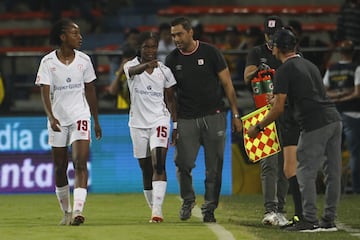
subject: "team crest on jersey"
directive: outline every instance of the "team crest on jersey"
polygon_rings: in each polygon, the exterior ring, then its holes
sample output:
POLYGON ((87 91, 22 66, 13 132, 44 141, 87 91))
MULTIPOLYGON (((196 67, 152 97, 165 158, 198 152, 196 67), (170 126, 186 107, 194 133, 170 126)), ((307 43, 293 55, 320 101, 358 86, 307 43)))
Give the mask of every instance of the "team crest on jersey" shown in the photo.
POLYGON ((68 77, 66 80, 66 82, 69 82, 67 83, 71 82, 71 78, 68 77))
POLYGON ((198 59, 198 65, 204 65, 204 59, 198 59))
POLYGON ((175 68, 177 71, 181 71, 182 69, 182 65, 176 65, 175 68))

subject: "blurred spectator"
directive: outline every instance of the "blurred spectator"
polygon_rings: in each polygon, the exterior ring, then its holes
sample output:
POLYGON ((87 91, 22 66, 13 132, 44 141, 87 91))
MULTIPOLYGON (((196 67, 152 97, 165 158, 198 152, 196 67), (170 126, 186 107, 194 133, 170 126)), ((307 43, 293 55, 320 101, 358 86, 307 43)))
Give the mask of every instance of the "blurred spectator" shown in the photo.
POLYGON ((125 41, 120 48, 123 52, 122 56, 111 57, 110 60, 109 86, 107 89, 108 94, 104 97, 109 100, 113 100, 116 95, 116 109, 128 109, 130 102, 129 93, 125 75, 123 67, 125 63, 129 60, 133 58, 137 55, 138 43, 138 39, 140 32, 137 28, 129 28, 125 33, 125 41))
POLYGON ((337 62, 329 66, 323 79, 324 84, 327 88, 327 94, 336 104, 336 106, 340 113, 343 121, 346 146, 350 153, 350 167, 352 175, 352 184, 353 192, 359 194, 360 192, 360 65, 352 61, 354 50, 354 46, 352 41, 346 40, 340 43, 340 61, 337 62))
MULTIPOLYGON (((138 37, 140 33, 140 31, 136 28, 125 29, 125 41, 120 45, 120 49, 124 52, 122 53, 129 52, 136 52, 138 48, 137 46, 138 42, 138 37)), ((111 83, 115 78, 116 80, 116 74, 114 74, 118 71, 122 61, 122 56, 111 56, 110 59, 110 64, 109 83, 111 83)))
POLYGON ((90 25, 89 31, 90 33, 95 32, 100 22, 100 20, 93 14, 92 1, 84 0, 49 0, 49 7, 52 14, 51 19, 52 22, 55 22, 61 18, 61 12, 67 9, 71 9, 71 7, 76 7, 79 11, 81 15, 90 25))
POLYGON ((260 28, 256 26, 251 26, 247 29, 246 30, 244 36, 244 38, 241 44, 241 49, 246 50, 252 49, 254 47, 260 45, 262 45, 265 41, 264 35, 260 28))
MULTIPOLYGON (((223 54, 227 64, 230 71, 233 82, 235 88, 238 88, 235 86, 240 84, 239 81, 243 82, 243 76, 242 78, 244 68, 244 64, 245 63, 241 62, 240 56, 239 54, 229 53, 231 52, 223 54)), ((225 44, 223 45, 221 50, 225 51, 232 50, 240 50, 241 43, 240 34, 236 26, 228 26, 225 30, 224 37, 225 35, 225 44)))
POLYGON ((43 2, 42 0, 22 0, 24 1, 18 0, 5 0, 3 1, 4 9, 7 12, 15 12, 34 11, 39 10, 42 8, 43 2))
POLYGON ((203 24, 201 23, 197 20, 193 20, 191 24, 193 29, 193 36, 194 40, 197 40, 209 43, 212 43, 211 39, 207 36, 206 35, 203 24))
POLYGON ((170 24, 166 23, 162 23, 159 27, 159 36, 160 38, 158 46, 158 60, 164 63, 165 61, 166 56, 174 49, 176 48, 176 47, 172 39, 171 32, 171 28, 170 24))
MULTIPOLYGON (((339 13, 337 23, 337 27, 335 35, 335 42, 339 42, 343 40, 351 40, 355 46, 360 47, 360 0, 346 0, 343 4, 339 13)), ((354 61, 360 64, 360 54, 358 49, 354 54, 354 61)))
POLYGON ((326 70, 326 67, 329 60, 331 56, 331 51, 317 51, 309 50, 311 51, 306 51, 303 49, 310 48, 330 48, 330 45, 319 39, 311 38, 310 36, 304 35, 302 27, 302 25, 300 21, 294 20, 289 20, 288 24, 292 29, 298 39, 298 50, 302 52, 303 57, 309 60, 316 65, 319 69, 322 75, 323 76, 326 70))
POLYGON ((354 45, 358 46, 360 42, 360 0, 346 0, 343 4, 340 11, 337 22, 337 27, 335 36, 335 40, 339 42, 346 39, 347 40, 351 40, 354 44, 354 45))

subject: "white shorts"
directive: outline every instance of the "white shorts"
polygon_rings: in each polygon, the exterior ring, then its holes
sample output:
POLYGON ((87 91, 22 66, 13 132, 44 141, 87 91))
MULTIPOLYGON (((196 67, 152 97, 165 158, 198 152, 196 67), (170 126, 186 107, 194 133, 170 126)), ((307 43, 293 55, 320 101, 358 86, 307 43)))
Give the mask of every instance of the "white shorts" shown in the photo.
POLYGON ((49 145, 53 147, 64 147, 72 144, 74 141, 79 140, 89 140, 90 142, 91 136, 91 122, 88 118, 87 120, 80 120, 68 126, 60 126, 61 130, 60 132, 55 132, 51 127, 49 121, 48 124, 48 129, 49 135, 48 142, 49 140, 49 145))
POLYGON ((161 147, 166 148, 168 147, 170 130, 170 122, 160 121, 155 127, 151 128, 136 128, 130 127, 130 133, 133 145, 133 153, 134 157, 138 159, 147 157, 151 156, 151 150, 157 147, 161 147))

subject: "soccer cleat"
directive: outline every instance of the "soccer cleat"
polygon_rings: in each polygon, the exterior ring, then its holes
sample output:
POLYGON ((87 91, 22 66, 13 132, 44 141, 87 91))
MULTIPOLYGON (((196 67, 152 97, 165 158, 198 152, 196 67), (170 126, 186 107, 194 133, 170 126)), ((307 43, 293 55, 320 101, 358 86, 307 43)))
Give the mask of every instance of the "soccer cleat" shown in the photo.
POLYGON ((279 212, 278 214, 277 212, 278 225, 281 227, 287 225, 289 221, 287 219, 284 214, 279 212))
POLYGON ((312 223, 302 219, 301 220, 297 222, 292 226, 284 229, 287 231, 300 232, 319 232, 323 230, 320 228, 318 223, 312 223))
POLYGON ((71 225, 76 226, 78 226, 84 223, 85 219, 85 218, 80 211, 75 211, 73 214, 73 218, 71 224, 71 225))
POLYGON ((334 221, 331 221, 324 218, 321 218, 319 225, 321 229, 321 231, 328 232, 333 232, 338 231, 338 229, 335 224, 334 221))
POLYGON ((212 211, 207 211, 203 213, 203 222, 206 223, 216 223, 216 219, 214 215, 214 212, 212 211))
POLYGON ((265 225, 271 225, 275 226, 279 225, 278 215, 274 212, 273 211, 271 212, 265 213, 262 222, 265 225))
POLYGON ((163 222, 163 216, 161 207, 157 206, 153 206, 152 211, 152 216, 150 222, 154 223, 158 223, 163 222))
POLYGON ((195 206, 195 202, 193 201, 184 201, 182 205, 180 210, 179 215, 180 220, 188 220, 191 216, 191 212, 194 206, 195 206))
POLYGON ((67 225, 71 225, 72 215, 72 213, 70 212, 65 212, 63 217, 59 224, 60 225, 65 225, 63 226, 67 225))
POLYGON ((280 228, 286 230, 286 228, 294 226, 296 223, 300 221, 300 218, 299 217, 295 215, 293 218, 288 221, 286 225, 281 226, 280 228))

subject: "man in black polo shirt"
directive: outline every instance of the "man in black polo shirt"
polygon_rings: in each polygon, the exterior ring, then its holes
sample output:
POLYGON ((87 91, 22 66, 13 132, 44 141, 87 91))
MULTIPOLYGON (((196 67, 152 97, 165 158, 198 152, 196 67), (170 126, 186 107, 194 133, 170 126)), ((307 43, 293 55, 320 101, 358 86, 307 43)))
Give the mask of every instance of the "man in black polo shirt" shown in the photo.
POLYGON ((320 231, 337 231, 334 221, 336 216, 336 210, 340 195, 341 177, 341 145, 342 125, 339 114, 334 104, 328 99, 319 69, 312 63, 296 53, 296 38, 292 32, 285 29, 276 32, 273 38, 273 48, 272 53, 283 63, 277 70, 274 80, 274 104, 267 116, 258 124, 249 128, 248 133, 249 137, 255 138, 263 128, 278 118, 284 110, 285 102, 287 100, 295 119, 299 124, 301 131, 297 148, 297 156, 298 160, 297 171, 297 175, 301 193, 302 194, 303 218, 292 226, 285 229, 291 231, 313 232, 320 231), (318 170, 323 167, 326 188, 324 212, 321 219, 320 224, 317 217, 316 196, 316 181, 318 170))
POLYGON ((177 129, 178 137, 176 143, 175 161, 180 189, 180 194, 183 201, 179 216, 182 221, 190 218, 192 209, 195 204, 195 193, 192 184, 192 170, 195 166, 195 162, 200 146, 203 145, 205 156, 205 200, 202 208, 203 222, 216 222, 214 211, 218 206, 221 187, 226 130, 226 114, 223 99, 223 90, 226 94, 233 116, 232 127, 235 132, 241 132, 242 126, 236 103, 237 101, 229 70, 220 51, 211 45, 194 39, 190 20, 181 16, 171 21, 171 33, 177 49, 173 50, 167 57, 165 63, 172 71, 177 81, 177 102, 178 118, 177 129))

